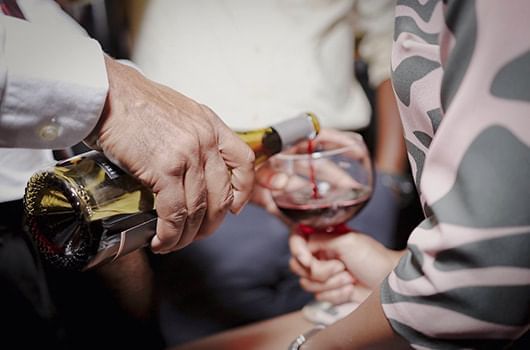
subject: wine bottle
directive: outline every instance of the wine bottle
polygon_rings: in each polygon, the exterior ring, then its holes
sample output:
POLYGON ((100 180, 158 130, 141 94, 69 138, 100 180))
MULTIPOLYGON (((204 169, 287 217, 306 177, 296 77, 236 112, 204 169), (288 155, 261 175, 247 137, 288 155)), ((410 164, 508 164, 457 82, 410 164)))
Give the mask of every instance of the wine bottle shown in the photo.
MULTIPOLYGON (((59 162, 51 168, 36 172, 28 181, 24 197, 25 219, 32 237, 45 260, 60 269, 77 270, 86 270, 119 257, 148 244, 156 231, 155 195, 137 180, 110 161, 101 152, 90 151, 59 162)), ((318 134, 320 126, 317 117, 311 113, 302 114, 267 128, 246 131, 237 133, 255 152, 256 165, 263 162, 286 147, 302 140, 314 138, 318 134)))

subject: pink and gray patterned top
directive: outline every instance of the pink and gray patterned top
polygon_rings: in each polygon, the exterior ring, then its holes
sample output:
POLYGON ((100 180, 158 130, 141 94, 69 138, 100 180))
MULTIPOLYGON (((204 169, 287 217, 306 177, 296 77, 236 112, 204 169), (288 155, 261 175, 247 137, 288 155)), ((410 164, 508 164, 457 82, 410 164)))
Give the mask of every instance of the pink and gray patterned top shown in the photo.
POLYGON ((410 161, 426 218, 411 234, 407 253, 383 284, 381 292, 384 311, 394 330, 405 338, 417 349, 436 348, 502 348, 529 329, 530 323, 530 1, 526 0, 397 0, 392 60, 393 82, 402 118, 410 161))

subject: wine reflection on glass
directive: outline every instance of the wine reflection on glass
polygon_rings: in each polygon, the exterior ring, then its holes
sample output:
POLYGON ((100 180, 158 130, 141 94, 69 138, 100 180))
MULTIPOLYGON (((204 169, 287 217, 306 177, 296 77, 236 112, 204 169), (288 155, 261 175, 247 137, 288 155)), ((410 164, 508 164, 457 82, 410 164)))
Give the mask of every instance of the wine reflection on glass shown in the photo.
POLYGON ((327 129, 321 132, 314 140, 302 142, 272 158, 270 164, 276 174, 284 174, 287 183, 280 189, 272 189, 272 198, 282 214, 298 225, 298 229, 301 234, 321 233, 340 234, 353 231, 345 224, 360 211, 371 197, 373 189, 373 180, 372 167, 369 153, 361 135, 353 132, 346 132, 327 129))

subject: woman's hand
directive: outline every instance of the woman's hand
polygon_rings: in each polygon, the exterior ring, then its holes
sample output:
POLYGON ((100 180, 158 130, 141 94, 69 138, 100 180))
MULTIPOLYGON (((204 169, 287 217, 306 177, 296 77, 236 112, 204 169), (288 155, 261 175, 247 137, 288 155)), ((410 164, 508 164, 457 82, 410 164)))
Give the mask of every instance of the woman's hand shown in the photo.
POLYGON ((327 301, 337 304, 348 302, 362 302, 380 282, 384 279, 397 263, 403 252, 394 251, 386 248, 374 239, 364 234, 353 232, 339 235, 325 234, 312 234, 306 237, 294 231, 289 240, 292 257, 290 263, 292 271, 301 277, 300 282, 301 286, 309 292, 314 293, 317 300, 327 301))

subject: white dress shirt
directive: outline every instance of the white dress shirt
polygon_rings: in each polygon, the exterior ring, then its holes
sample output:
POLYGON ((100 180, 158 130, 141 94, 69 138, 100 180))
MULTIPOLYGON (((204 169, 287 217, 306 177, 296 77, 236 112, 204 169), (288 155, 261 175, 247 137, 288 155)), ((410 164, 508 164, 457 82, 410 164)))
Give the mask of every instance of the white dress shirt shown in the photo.
POLYGON ((0 202, 18 199, 22 197, 25 185, 31 174, 46 165, 52 164, 51 150, 69 147, 84 139, 95 126, 103 108, 108 89, 108 82, 101 47, 96 41, 87 37, 85 32, 69 16, 64 13, 54 1, 38 0, 19 0, 18 4, 26 17, 27 21, 0 15, 0 202))

